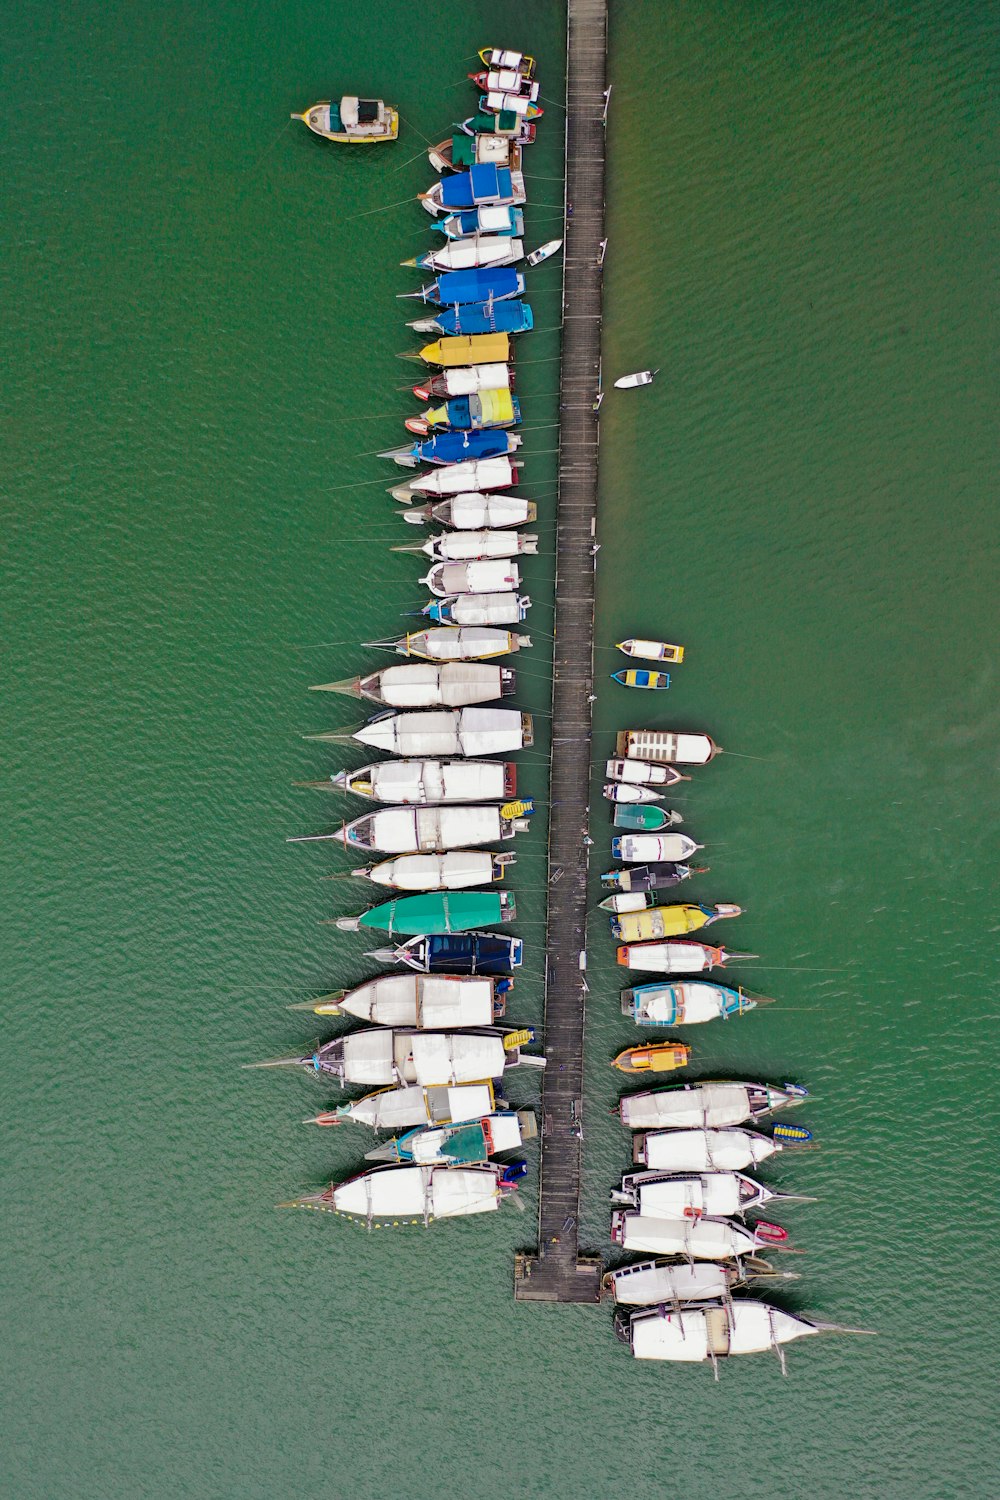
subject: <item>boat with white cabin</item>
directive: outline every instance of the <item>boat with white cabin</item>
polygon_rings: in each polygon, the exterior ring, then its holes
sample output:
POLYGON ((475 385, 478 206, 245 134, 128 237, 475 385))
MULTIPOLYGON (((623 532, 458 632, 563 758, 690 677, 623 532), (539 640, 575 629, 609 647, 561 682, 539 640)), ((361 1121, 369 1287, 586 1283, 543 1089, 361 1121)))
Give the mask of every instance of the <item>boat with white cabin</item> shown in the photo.
POLYGON ((804 1087, 790 1083, 779 1086, 744 1081, 714 1080, 695 1084, 686 1084, 624 1097, 618 1106, 622 1124, 633 1130, 682 1129, 738 1126, 800 1103, 809 1094, 804 1087))
POLYGON ((782 1124, 774 1126, 771 1135, 735 1127, 672 1129, 636 1132, 633 1136, 632 1154, 634 1163, 652 1170, 671 1172, 704 1171, 738 1171, 765 1161, 783 1149, 808 1145, 812 1139, 811 1132, 803 1127, 782 1124))
POLYGON ((515 561, 502 558, 459 562, 440 562, 419 580, 437 597, 442 598, 460 594, 491 594, 517 591, 521 581, 519 569, 515 561))
POLYGON ((422 805, 508 800, 516 794, 516 765, 512 762, 478 759, 441 760, 417 758, 375 762, 351 771, 344 770, 333 774, 324 782, 307 784, 318 789, 347 792, 367 800, 399 805, 422 805))
POLYGON ((611 841, 612 858, 627 863, 654 863, 683 861, 703 847, 685 834, 669 833, 654 834, 626 834, 613 837, 611 841))
POLYGON ((442 1029, 490 1026, 503 1017, 507 995, 514 981, 505 977, 404 974, 380 976, 352 989, 337 991, 291 1009, 308 1010, 320 1016, 347 1016, 381 1026, 408 1026, 431 1029, 442 1029))
POLYGON ((364 644, 371 649, 393 650, 398 655, 421 658, 431 661, 466 661, 485 660, 514 653, 531 645, 530 637, 487 627, 461 627, 443 626, 410 633, 396 640, 368 642, 364 644))
POLYGON ((482 662, 449 661, 443 663, 421 662, 391 667, 369 674, 311 687, 309 691, 337 693, 364 699, 391 707, 408 708, 444 706, 455 707, 485 703, 511 696, 517 687, 514 669, 482 662))
POLYGON ((619 1341, 627 1345, 636 1359, 692 1363, 709 1361, 715 1369, 720 1358, 775 1351, 786 1374, 783 1346, 798 1339, 824 1332, 864 1333, 869 1330, 846 1329, 802 1317, 762 1302, 726 1299, 696 1307, 657 1306, 631 1312, 619 1311, 615 1318, 615 1331, 619 1341))
POLYGON ((461 890, 497 883, 505 879, 508 866, 516 863, 514 854, 462 848, 439 853, 415 853, 402 855, 351 871, 351 875, 395 890, 421 892, 461 890))
POLYGON ((475 531, 455 531, 440 533, 415 546, 395 547, 391 550, 398 552, 420 553, 437 562, 478 561, 509 558, 537 554, 538 535, 507 529, 484 529, 475 531))
POLYGON ((618 1306, 646 1306, 657 1304, 697 1303, 730 1297, 733 1292, 758 1279, 796 1279, 795 1273, 778 1272, 765 1260, 750 1256, 736 1265, 726 1265, 710 1262, 690 1262, 652 1259, 628 1264, 607 1272, 602 1281, 602 1292, 610 1295, 618 1306))
POLYGON ((513 460, 508 456, 499 456, 484 459, 470 460, 436 468, 416 476, 404 484, 390 487, 388 492, 401 503, 410 504, 415 498, 455 496, 467 492, 486 492, 510 488, 518 483, 521 461, 513 460))
POLYGON ((749 997, 741 989, 700 981, 689 981, 669 984, 652 983, 626 989, 621 992, 621 1012, 640 1025, 655 1026, 670 1026, 698 1024, 742 1015, 755 1008, 760 1002, 749 997))
POLYGON ((354 741, 402 758, 464 755, 475 758, 520 750, 533 743, 533 728, 531 716, 512 709, 484 708, 463 708, 407 713, 385 713, 377 716, 355 731, 327 733, 303 737, 322 742, 354 741))
POLYGON ((786 1230, 763 1220, 749 1226, 738 1225, 728 1218, 680 1218, 668 1219, 643 1216, 630 1209, 616 1209, 611 1216, 611 1242, 625 1250, 647 1254, 680 1256, 689 1261, 703 1260, 721 1262, 738 1260, 755 1255, 763 1246, 772 1249, 783 1247, 789 1238, 786 1230))
POLYGON ((537 503, 516 495, 502 494, 482 494, 478 492, 464 492, 435 503, 411 509, 403 513, 403 518, 408 524, 421 525, 437 522, 461 531, 515 527, 534 522, 537 518, 537 503))
POLYGON ((291 113, 291 119, 302 121, 314 134, 331 141, 348 144, 373 144, 398 139, 399 115, 397 110, 380 99, 367 99, 347 95, 336 101, 320 101, 301 113, 291 113))
POLYGON ((521 1162, 505 1166, 494 1164, 470 1166, 432 1165, 395 1165, 372 1169, 343 1182, 333 1184, 322 1194, 304 1196, 285 1206, 319 1209, 370 1222, 379 1217, 428 1225, 435 1220, 467 1216, 496 1210, 526 1172, 526 1164, 521 1162))
POLYGON ((527 831, 534 808, 531 800, 514 804, 493 804, 390 807, 366 814, 342 825, 332 833, 291 838, 287 842, 335 842, 346 848, 368 852, 405 853, 457 850, 511 840, 520 832, 527 831), (505 808, 517 806, 517 815, 508 815, 505 808))
POLYGON ((418 1127, 366 1153, 366 1161, 414 1162, 422 1165, 442 1163, 468 1165, 486 1162, 494 1157, 520 1148, 524 1142, 537 1136, 537 1122, 532 1111, 505 1110, 455 1125, 429 1126, 418 1127))
POLYGON ((620 1188, 612 1193, 611 1202, 631 1207, 644 1217, 672 1219, 697 1219, 707 1215, 718 1218, 739 1217, 776 1199, 789 1200, 791 1196, 769 1189, 740 1171, 714 1171, 679 1174, 650 1170, 624 1174, 620 1188))

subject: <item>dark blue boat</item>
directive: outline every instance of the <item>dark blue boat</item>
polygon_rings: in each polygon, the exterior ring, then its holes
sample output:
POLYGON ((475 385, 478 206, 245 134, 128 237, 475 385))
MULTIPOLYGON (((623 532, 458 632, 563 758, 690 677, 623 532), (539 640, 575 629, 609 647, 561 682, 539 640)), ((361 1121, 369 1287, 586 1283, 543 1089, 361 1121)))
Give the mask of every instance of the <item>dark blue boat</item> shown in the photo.
POLYGON ((499 975, 521 966, 523 957, 523 940, 481 931, 418 936, 398 947, 376 950, 366 955, 384 963, 401 963, 421 973, 441 972, 459 974, 499 975))
POLYGON ((418 320, 408 325, 421 333, 437 333, 445 335, 471 335, 495 332, 515 334, 531 330, 533 326, 533 315, 530 306, 519 301, 488 302, 446 308, 432 318, 418 320))
POLYGON ((443 307, 505 300, 523 295, 526 285, 524 275, 511 267, 481 267, 443 273, 431 284, 422 288, 420 292, 404 294, 407 298, 412 297, 443 307))
POLYGON ((656 866, 639 866, 607 872, 601 875, 603 885, 623 892, 642 893, 668 888, 681 882, 696 873, 702 873, 685 864, 675 863, 664 863, 656 866))
POLYGON ((520 446, 520 438, 501 429, 446 432, 412 445, 408 451, 416 462, 442 465, 471 460, 505 455, 514 451, 520 446))

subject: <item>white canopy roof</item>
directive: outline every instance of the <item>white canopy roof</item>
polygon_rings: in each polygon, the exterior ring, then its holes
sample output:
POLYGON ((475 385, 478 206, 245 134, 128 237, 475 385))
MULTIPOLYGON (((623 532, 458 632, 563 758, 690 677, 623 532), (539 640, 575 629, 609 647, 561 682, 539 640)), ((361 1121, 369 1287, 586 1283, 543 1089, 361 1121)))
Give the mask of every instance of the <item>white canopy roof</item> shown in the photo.
POLYGON ((627 1211, 622 1215, 623 1227, 622 1248, 633 1251, 664 1255, 675 1255, 690 1259, 719 1261, 753 1253, 756 1247, 754 1236, 751 1232, 726 1220, 701 1219, 695 1220, 654 1218, 627 1211))
POLYGON ((711 967, 710 956, 696 941, 650 942, 626 946, 626 967, 651 972, 686 974, 700 972, 711 967))
POLYGON ((456 596, 450 606, 450 617, 453 623, 461 625, 488 625, 495 626, 516 624, 522 620, 530 603, 529 599, 519 597, 514 591, 494 594, 473 594, 456 596))
POLYGON ((407 854, 377 864, 370 871, 370 877, 374 883, 405 891, 459 890, 493 882, 493 856, 489 851, 467 850, 453 850, 445 853, 407 854))
POLYGON ((505 455, 491 458, 465 461, 460 463, 441 466, 427 473, 418 476, 409 484, 412 490, 431 495, 452 495, 471 490, 487 491, 495 487, 506 488, 514 483, 517 472, 511 459, 505 455))
POLYGON ((412 648, 441 661, 462 660, 470 656, 482 656, 506 654, 520 642, 518 638, 512 638, 508 631, 475 626, 471 627, 435 627, 412 635, 408 638, 412 648))
POLYGON ((688 836, 672 833, 646 834, 622 835, 620 840, 621 858, 624 862, 632 863, 663 862, 681 862, 691 851, 691 843, 688 836))
POLYGON ((473 561, 440 563, 431 568, 423 581, 439 596, 448 596, 454 594, 483 594, 516 591, 520 584, 520 572, 517 563, 509 559, 484 559, 473 561))
POLYGON ((685 1088, 643 1093, 623 1098, 621 1102, 621 1119, 626 1128, 637 1129, 737 1125, 750 1117, 750 1101, 745 1087, 738 1083, 707 1083, 685 1088))
POLYGON ((404 1081, 427 1085, 472 1082, 499 1077, 503 1073, 507 1058, 501 1035, 440 1032, 418 1032, 405 1036, 397 1032, 396 1058, 404 1081))
POLYGON ((538 538, 509 530, 480 529, 472 531, 450 531, 433 538, 425 545, 424 550, 428 555, 444 561, 460 561, 486 559, 511 558, 533 550, 538 538))
MULTIPOLYGON (((467 239, 453 240, 429 253, 429 259, 423 263, 438 270, 451 271, 500 264, 507 264, 523 258, 523 242, 509 235, 492 235, 484 238, 474 236, 467 239)), ((436 184, 438 194, 431 190, 430 201, 440 202, 440 185, 436 184)))
POLYGON ((490 708, 466 708, 459 710, 443 710, 384 716, 366 725, 352 737, 360 742, 399 756, 464 755, 474 757, 521 749, 523 742, 522 716, 518 710, 490 708))
POLYGON ((474 806, 456 806, 388 808, 370 816, 368 840, 373 847, 390 853, 429 850, 453 849, 488 844, 501 838, 501 819, 498 807, 474 806))
POLYGON ((647 1261, 619 1268, 610 1274, 615 1300, 620 1305, 640 1306, 663 1302, 707 1300, 727 1296, 730 1282, 723 1267, 708 1262, 685 1265, 670 1265, 647 1261))
POLYGON ((370 768, 375 800, 394 803, 426 803, 502 799, 505 795, 505 775, 503 762, 469 761, 411 760, 379 763, 370 768))
POLYGON ((501 697, 501 668, 488 664, 464 661, 444 664, 417 662, 386 668, 379 675, 379 688, 382 699, 391 706, 404 708, 438 705, 458 706, 501 697))
POLYGON ((383 1026, 415 1026, 444 1027, 489 1026, 493 1020, 493 981, 488 978, 408 973, 382 976, 351 991, 340 1004, 346 1013, 383 1026))
POLYGON ((393 1060, 393 1032, 389 1030, 382 1031, 372 1030, 345 1037, 343 1047, 343 1077, 345 1082, 360 1085, 375 1085, 392 1083, 395 1079, 393 1060))
POLYGON ((501 494, 485 495, 478 492, 464 492, 454 496, 450 502, 450 525, 462 530, 475 530, 492 527, 504 527, 520 525, 528 520, 530 502, 515 495, 501 494))
POLYGON ((510 369, 507 364, 491 363, 465 367, 457 366, 444 371, 441 378, 449 396, 472 394, 481 390, 510 388, 510 369))
POLYGON ((453 1217, 495 1210, 499 1203, 497 1184, 499 1170, 489 1166, 458 1167, 406 1165, 382 1168, 340 1185, 334 1190, 333 1201, 338 1210, 363 1216, 453 1217))
POLYGON ((638 1182, 637 1187, 637 1209, 643 1217, 674 1219, 691 1217, 692 1213, 726 1216, 736 1214, 740 1206, 739 1181, 733 1173, 710 1172, 703 1175, 682 1175, 659 1181, 638 1182))
POLYGON ((765 1160, 775 1152, 775 1145, 768 1137, 736 1128, 726 1129, 698 1129, 653 1131, 646 1134, 644 1148, 645 1163, 650 1169, 676 1171, 720 1170, 729 1171, 740 1170, 751 1164, 765 1160))

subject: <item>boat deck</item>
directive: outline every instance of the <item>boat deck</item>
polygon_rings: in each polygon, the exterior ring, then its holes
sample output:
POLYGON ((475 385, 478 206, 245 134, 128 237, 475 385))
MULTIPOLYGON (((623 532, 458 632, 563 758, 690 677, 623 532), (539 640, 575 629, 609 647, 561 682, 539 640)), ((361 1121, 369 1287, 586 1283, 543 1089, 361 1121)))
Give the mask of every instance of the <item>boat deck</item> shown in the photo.
POLYGON ((583 967, 586 942, 589 794, 590 785, 599 420, 594 408, 600 377, 602 299, 601 242, 604 236, 605 111, 607 0, 568 0, 566 191, 556 562, 545 1000, 545 1049, 548 1063, 543 1078, 538 1253, 518 1255, 515 1266, 515 1297, 523 1301, 599 1302, 601 1259, 580 1256, 578 1238, 582 1139, 583 1058, 586 990, 583 967))

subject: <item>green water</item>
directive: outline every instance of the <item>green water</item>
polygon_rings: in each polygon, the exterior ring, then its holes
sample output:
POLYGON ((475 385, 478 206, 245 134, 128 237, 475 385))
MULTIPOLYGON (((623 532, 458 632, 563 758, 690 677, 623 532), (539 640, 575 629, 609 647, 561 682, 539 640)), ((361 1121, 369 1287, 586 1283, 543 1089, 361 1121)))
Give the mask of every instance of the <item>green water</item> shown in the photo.
MULTIPOLYGON (((987 369, 996 28, 982 5, 622 5, 613 7, 605 373, 660 365, 656 386, 604 402, 598 641, 647 632, 687 643, 666 707, 627 700, 632 720, 706 728, 731 752, 674 797, 712 868, 691 894, 747 908, 725 939, 763 956, 734 974, 781 1002, 739 1022, 690 1032, 698 1072, 801 1079, 816 1096, 800 1114, 823 1150, 780 1160, 768 1179, 820 1198, 784 1216, 804 1255, 787 1305, 880 1331, 878 1339, 820 1339, 790 1349, 788 1381, 769 1358, 709 1371, 636 1366, 612 1340, 608 1310, 513 1305, 512 1252, 533 1239, 535 1206, 423 1232, 377 1233, 271 1205, 356 1166, 367 1138, 299 1125, 331 1096, 302 1077, 240 1072, 309 1038, 288 1004, 367 974, 362 944, 316 923, 359 904, 356 888, 320 882, 345 859, 281 842, 340 813, 339 804, 289 786, 341 763, 297 733, 358 720, 353 704, 307 699, 303 688, 370 665, 356 641, 392 633, 421 600, 417 561, 385 550, 405 539, 375 449, 399 440, 406 412, 401 260, 427 245, 427 223, 408 199, 430 180, 422 148, 472 107, 464 76, 480 43, 513 41, 539 54, 547 99, 560 99, 565 32, 559 4, 497 7, 457 1, 322 9, 275 0, 257 7, 20 6, 5 25, 3 676, 5 1029, 0 1490, 18 1500, 211 1497, 734 1496, 752 1492, 931 1499, 995 1494, 992 1336, 996 1237, 992 965, 995 736, 990 488, 997 469, 987 369), (384 93, 407 120, 395 147, 339 153, 282 121, 314 98, 348 87, 384 93)), ((537 325, 519 367, 530 493, 540 500, 540 557, 525 566, 536 650, 516 660, 524 704, 547 705, 559 269, 552 262, 531 278, 537 325)), ((583 1244, 606 1249, 606 1194, 628 1158, 608 1058, 631 1039, 602 917, 591 939, 583 1244)), ((531 959, 510 1008, 515 1021, 540 1018, 543 838, 532 832, 514 881, 531 959)), ((550 104, 530 157, 529 242, 557 233, 562 115, 550 104)), ((601 651, 595 770, 627 711, 601 651)), ((521 790, 543 795, 547 721, 539 717, 539 751, 522 759, 521 790)), ((509 1097, 530 1103, 538 1076, 512 1075, 509 1097)), ((605 812, 596 811, 597 869, 605 864, 605 812)))

